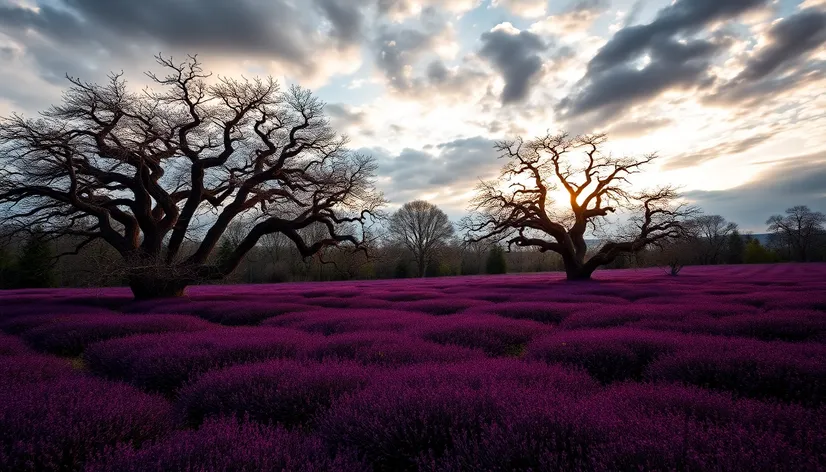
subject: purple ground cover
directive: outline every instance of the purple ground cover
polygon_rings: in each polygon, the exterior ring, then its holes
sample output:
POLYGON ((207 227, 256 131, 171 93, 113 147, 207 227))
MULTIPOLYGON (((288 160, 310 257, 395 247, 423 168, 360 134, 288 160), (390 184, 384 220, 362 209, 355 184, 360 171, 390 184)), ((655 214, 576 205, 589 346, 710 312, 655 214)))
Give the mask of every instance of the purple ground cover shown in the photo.
POLYGON ((370 471, 743 470, 826 470, 826 264, 764 266, 687 267, 675 278, 656 270, 600 271, 593 282, 565 283, 559 273, 329 283, 192 287, 184 299, 130 302, 128 289, 19 290, 0 292, 0 438, 0 470, 179 471, 235 470, 370 471))
POLYGON ((79 376, 0 388, 0 470, 17 471, 36 471, 51 470, 70 471, 81 470, 88 461, 124 443, 138 446, 167 432, 173 425, 170 405, 163 399, 138 391, 129 386, 88 377, 79 376))
POLYGON ((22 338, 38 350, 64 356, 77 356, 90 344, 104 340, 140 334, 174 332, 190 332, 210 329, 213 325, 196 317, 179 315, 119 315, 113 314, 67 318, 53 321, 22 332, 22 338))

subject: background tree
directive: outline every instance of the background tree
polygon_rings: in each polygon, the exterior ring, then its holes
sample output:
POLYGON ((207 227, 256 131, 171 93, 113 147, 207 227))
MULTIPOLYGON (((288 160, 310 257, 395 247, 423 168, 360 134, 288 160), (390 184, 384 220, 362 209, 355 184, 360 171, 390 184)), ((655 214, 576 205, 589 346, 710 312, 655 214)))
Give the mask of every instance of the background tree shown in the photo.
POLYGON ((765 264, 778 262, 779 258, 776 253, 775 253, 761 244, 760 241, 749 236, 745 245, 744 258, 744 263, 749 264, 765 264))
POLYGON ((730 233, 727 239, 726 250, 726 264, 742 264, 743 262, 745 250, 745 242, 743 236, 736 229, 730 233))
POLYGON ((826 215, 821 212, 812 211, 808 206, 795 206, 786 210, 785 215, 774 215, 767 220, 768 229, 777 243, 788 250, 793 260, 801 262, 806 262, 810 260, 816 247, 824 236, 824 226, 826 222, 826 215))
POLYGON ((54 265, 55 261, 53 251, 50 243, 42 228, 36 227, 32 231, 29 237, 22 247, 14 268, 14 285, 19 288, 46 288, 54 286, 55 282, 54 265))
POLYGON ((425 201, 417 200, 405 204, 391 216, 388 226, 388 230, 391 240, 396 242, 405 248, 411 253, 416 266, 417 274, 421 277, 425 276, 428 263, 449 241, 454 236, 454 229, 446 214, 434 205, 425 201))
POLYGON ((507 263, 505 257, 505 250, 499 245, 497 244, 492 246, 487 256, 486 265, 486 274, 503 274, 507 273, 507 263))
POLYGON ((99 239, 116 249, 124 261, 123 270, 136 298, 181 295, 186 285, 205 280, 220 280, 234 269, 264 235, 278 233, 288 238, 304 258, 341 243, 360 248, 360 234, 346 230, 363 224, 384 201, 374 188, 375 165, 371 158, 349 152, 346 139, 333 131, 323 113, 323 104, 299 86, 283 92, 272 78, 248 80, 221 78, 211 80, 194 56, 179 64, 158 55, 157 60, 168 75, 148 74, 156 86, 141 93, 131 92, 119 74, 103 85, 86 83, 72 77, 62 104, 53 107, 36 120, 16 115, 0 120, 0 212, 5 223, 24 228, 42 224, 47 236, 80 236, 76 251, 99 239), (210 256, 232 221, 245 217, 254 224, 228 258, 215 265, 210 256), (301 229, 320 224, 324 234, 317 239, 304 239, 301 229))
POLYGON ((701 215, 693 219, 693 223, 695 227, 698 245, 699 264, 718 264, 723 262, 724 255, 729 236, 737 229, 737 224, 732 222, 728 222, 725 218, 719 215, 701 215))
POLYGON ((507 161, 498 180, 481 183, 472 204, 472 215, 464 221, 473 241, 486 239, 503 240, 510 246, 532 246, 561 254, 568 280, 589 279, 596 268, 610 263, 622 254, 639 252, 648 246, 679 238, 685 233, 684 221, 695 215, 696 210, 679 202, 679 196, 673 188, 665 187, 650 191, 632 191, 628 177, 640 171, 643 166, 655 160, 655 154, 636 158, 617 158, 600 152, 605 140, 604 134, 571 138, 566 134, 548 135, 528 141, 520 139, 496 143, 496 148, 507 161), (606 217, 619 209, 628 210, 631 214, 630 223, 618 234, 612 236, 596 251, 589 255, 585 239, 586 231, 601 228, 606 217), (568 194, 567 212, 554 207, 553 192, 561 188, 568 194), (572 151, 582 151, 579 160, 572 155, 572 151))

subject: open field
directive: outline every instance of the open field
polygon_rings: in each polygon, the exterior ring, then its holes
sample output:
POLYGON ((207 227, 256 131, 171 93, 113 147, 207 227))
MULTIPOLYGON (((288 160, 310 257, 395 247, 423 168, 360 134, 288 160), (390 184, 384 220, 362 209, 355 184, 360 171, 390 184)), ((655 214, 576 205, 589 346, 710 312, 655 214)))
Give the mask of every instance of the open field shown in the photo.
POLYGON ((127 289, 7 291, 0 296, 0 470, 176 471, 181 470, 395 471, 528 470, 826 470, 826 265, 788 265, 688 267, 676 278, 657 270, 598 272, 594 282, 568 283, 555 274, 254 286, 193 287, 185 299, 133 303, 127 289))

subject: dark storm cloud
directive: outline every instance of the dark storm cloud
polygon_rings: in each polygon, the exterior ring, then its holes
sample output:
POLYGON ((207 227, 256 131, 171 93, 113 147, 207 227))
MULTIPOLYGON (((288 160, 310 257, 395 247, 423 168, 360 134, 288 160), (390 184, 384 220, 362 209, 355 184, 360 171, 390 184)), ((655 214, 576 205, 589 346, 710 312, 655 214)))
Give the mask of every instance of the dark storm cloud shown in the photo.
POLYGON ((537 79, 541 71, 543 61, 539 54, 548 47, 538 35, 525 31, 514 34, 500 29, 485 33, 481 37, 483 44, 480 55, 490 61, 493 66, 502 76, 505 81, 505 86, 502 92, 501 99, 503 104, 520 102, 526 99, 530 91, 531 86, 537 79))
POLYGON ((0 29, 18 38, 25 38, 27 53, 34 58, 45 77, 63 75, 67 70, 59 57, 85 58, 84 62, 94 62, 102 50, 109 57, 129 58, 146 54, 145 49, 158 47, 169 53, 234 54, 245 57, 269 58, 295 65, 303 72, 311 72, 319 68, 318 50, 353 46, 361 41, 364 27, 363 10, 369 1, 327 0, 314 0, 310 3, 298 3, 287 0, 241 0, 237 1, 211 0, 194 1, 140 0, 58 0, 40 5, 38 11, 10 4, 0 5, 0 29), (319 34, 320 22, 329 25, 329 35, 319 34), (29 35, 33 30, 38 36, 29 35))
POLYGON ((675 3, 659 11, 654 21, 646 25, 632 26, 624 28, 617 32, 611 40, 603 46, 589 64, 589 74, 601 71, 632 60, 656 43, 682 32, 695 31, 714 21, 731 18, 766 4, 768 0, 677 0, 675 3))
POLYGON ((728 19, 765 5, 769 0, 678 0, 671 5, 660 10, 652 22, 644 25, 628 26, 617 32, 598 52, 589 63, 587 72, 570 98, 560 103, 569 117, 606 108, 609 114, 616 114, 635 103, 647 101, 665 91, 676 87, 709 86, 713 80, 707 72, 713 57, 727 40, 721 37, 685 41, 684 35, 696 33, 711 22, 728 19), (636 67, 634 63, 645 55, 650 56, 650 63, 642 68, 636 67))
MULTIPOLYGON (((108 0, 104 2, 96 0, 66 0, 67 4, 89 21, 127 36, 156 38, 170 45, 185 48, 202 48, 221 51, 262 53, 285 58, 296 62, 304 60, 306 36, 312 29, 301 30, 310 26, 306 9, 292 2, 281 0, 265 2, 254 0, 239 0, 228 2, 223 0, 179 1, 157 0, 108 0)), ((333 25, 337 36, 351 42, 358 36, 352 29, 359 27, 358 11, 351 7, 344 7, 345 2, 333 0, 315 0, 315 4, 333 25)))
POLYGON ((716 92, 706 98, 706 103, 745 104, 751 102, 757 102, 777 96, 783 91, 792 89, 823 78, 826 73, 826 62, 808 60, 811 54, 826 43, 826 12, 812 9, 807 9, 790 16, 774 24, 768 32, 769 44, 749 59, 744 68, 734 79, 720 86, 716 92))
POLYGON ((771 215, 782 213, 785 209, 795 205, 806 205, 817 211, 826 211, 826 151, 816 154, 801 156, 785 160, 765 171, 753 181, 735 188, 719 191, 697 191, 687 192, 686 196, 710 214, 720 214, 748 229, 759 231, 765 231, 765 222, 771 215))
POLYGON ((637 68, 630 64, 617 66, 597 74, 590 75, 587 85, 571 99, 562 101, 563 107, 570 107, 570 113, 574 115, 590 112, 609 106, 616 107, 614 113, 631 104, 653 98, 666 90, 678 87, 689 87, 697 85, 709 85, 712 79, 707 73, 711 58, 718 50, 718 45, 704 40, 695 40, 684 44, 668 39, 664 39, 651 45, 649 51, 651 62, 642 68, 637 68))
POLYGON ((784 19, 772 26, 768 34, 771 41, 769 45, 749 61, 739 78, 750 81, 761 79, 784 65, 796 60, 801 56, 817 48, 826 41, 826 12, 812 9, 808 9, 784 19))

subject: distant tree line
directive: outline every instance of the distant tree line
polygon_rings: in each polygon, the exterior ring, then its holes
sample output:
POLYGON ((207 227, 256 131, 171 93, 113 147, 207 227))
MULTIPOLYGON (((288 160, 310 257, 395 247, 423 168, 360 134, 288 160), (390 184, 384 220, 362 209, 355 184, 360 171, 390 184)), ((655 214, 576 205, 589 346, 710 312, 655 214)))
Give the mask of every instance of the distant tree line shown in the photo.
MULTIPOLYGON (((457 235, 453 225, 439 208, 427 202, 417 201, 405 205, 389 218, 385 231, 365 237, 369 244, 367 254, 338 247, 331 247, 310 258, 304 258, 287 237, 276 233, 265 237, 245 256, 236 269, 223 283, 273 283, 297 281, 318 281, 402 278, 563 271, 565 267, 561 255, 532 248, 482 242, 467 242, 457 235), (410 219, 407 235, 398 233, 402 215, 410 219)), ((689 237, 615 259, 607 268, 629 268, 662 267, 676 276, 685 265, 754 264, 788 262, 826 262, 826 216, 803 206, 796 206, 779 215, 772 216, 767 222, 768 238, 761 239, 739 232, 738 225, 718 215, 701 215, 688 222, 689 237)), ((75 247, 69 236, 52 240, 46 239, 39 228, 33 228, 26 237, 4 237, 0 246, 0 288, 34 288, 60 286, 120 286, 127 283, 118 267, 119 257, 115 251, 103 243, 89 245, 77 253, 55 260, 56 254, 75 247)), ((215 253, 216 263, 232 254, 248 230, 243 222, 236 222, 228 228, 215 253)), ((309 227, 303 237, 314 238, 313 231, 322 232, 321 228, 309 227)), ((183 251, 195 250, 200 242, 192 240, 183 251)), ((591 241, 591 252, 599 251, 598 243, 591 241)))

